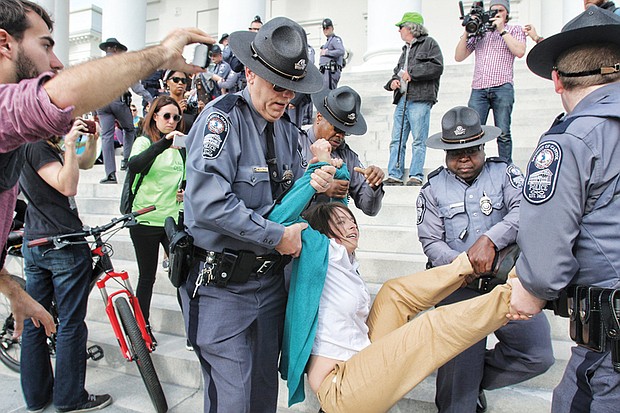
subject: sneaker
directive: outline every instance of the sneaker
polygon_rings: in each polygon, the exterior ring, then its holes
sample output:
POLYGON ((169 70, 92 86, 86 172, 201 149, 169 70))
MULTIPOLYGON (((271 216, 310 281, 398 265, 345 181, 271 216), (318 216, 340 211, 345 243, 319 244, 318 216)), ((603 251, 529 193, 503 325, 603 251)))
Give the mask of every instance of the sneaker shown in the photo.
POLYGON ((27 412, 30 413, 40 413, 44 411, 51 403, 51 401, 50 399, 43 407, 36 409, 27 409, 27 412))
POLYGON ((117 182, 117 180, 115 172, 111 172, 105 179, 100 180, 100 183, 103 184, 116 184, 117 182))
POLYGON ((414 177, 410 177, 407 182, 406 185, 407 186, 422 186, 423 181, 418 178, 414 177))
POLYGON ((98 395, 90 394, 86 402, 80 406, 76 408, 72 409, 65 409, 57 408, 57 413, 68 413, 87 412, 96 410, 100 410, 112 404, 113 398, 108 394, 98 395))
POLYGON ((387 179, 383 181, 383 184, 389 186, 401 186, 403 185, 403 181, 392 177, 388 177, 387 179))
POLYGON ((147 324, 145 327, 152 341, 154 347, 156 347, 158 343, 155 337, 154 336, 152 331, 150 325, 147 324))
POLYGON ((185 345, 186 350, 190 351, 194 351, 194 349, 192 345, 189 340, 190 339, 186 339, 186 347, 185 345))
POLYGON ((120 169, 121 171, 125 171, 127 168, 127 160, 123 159, 121 161, 120 169))
POLYGON ((477 413, 483 413, 487 411, 487 402, 486 397, 483 390, 480 390, 477 401, 476 412, 477 413))

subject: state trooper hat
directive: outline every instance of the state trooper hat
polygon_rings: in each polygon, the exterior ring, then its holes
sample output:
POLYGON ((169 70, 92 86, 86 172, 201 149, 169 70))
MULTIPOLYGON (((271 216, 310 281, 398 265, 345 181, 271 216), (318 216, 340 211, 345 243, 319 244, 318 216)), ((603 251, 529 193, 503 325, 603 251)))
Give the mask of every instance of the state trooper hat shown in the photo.
POLYGON ((476 146, 497 138, 501 133, 501 129, 494 126, 481 125, 479 115, 474 109, 468 107, 458 106, 449 110, 442 118, 442 132, 432 135, 427 139, 426 146, 430 148, 449 150, 461 149, 476 146))
POLYGON ((333 27, 333 23, 331 19, 329 18, 325 18, 322 22, 322 28, 325 29, 329 27, 333 27))
POLYGON ((322 76, 317 67, 310 63, 307 54, 307 40, 305 32, 299 24, 285 17, 277 17, 265 23, 258 32, 244 31, 231 32, 229 43, 233 53, 246 66, 260 77, 278 86, 297 92, 310 94, 320 91, 323 85, 322 76))
POLYGON ((128 50, 126 46, 122 44, 115 38, 109 38, 104 42, 100 43, 99 46, 100 50, 105 51, 106 51, 106 48, 111 47, 115 47, 121 50, 126 51, 128 50))
POLYGON ((226 39, 230 36, 229 35, 228 33, 223 33, 218 43, 220 43, 220 44, 226 39))
POLYGON ((222 50, 220 46, 216 44, 212 45, 211 44, 210 53, 213 55, 217 55, 222 53, 222 50))
MULTIPOLYGON (((527 56, 527 65, 532 72, 546 79, 551 79, 551 74, 560 55, 564 52, 578 45, 600 43, 612 43, 620 46, 620 16, 599 7, 590 7, 566 24, 558 34, 549 37, 534 46, 527 56)), ((589 74, 605 74, 605 68, 611 73, 620 72, 620 61, 614 67, 593 68, 598 72, 589 74)))
POLYGON ((356 135, 361 135, 367 132, 367 125, 361 113, 361 99, 358 93, 347 85, 333 90, 325 89, 317 93, 311 95, 312 101, 318 112, 333 126, 345 132, 356 135))

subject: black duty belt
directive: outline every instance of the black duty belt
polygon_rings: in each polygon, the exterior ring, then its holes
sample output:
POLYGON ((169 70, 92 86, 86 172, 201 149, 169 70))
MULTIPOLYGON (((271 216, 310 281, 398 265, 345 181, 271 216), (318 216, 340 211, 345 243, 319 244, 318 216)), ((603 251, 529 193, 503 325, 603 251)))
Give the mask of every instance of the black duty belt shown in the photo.
POLYGON ((252 274, 263 275, 273 268, 280 264, 286 258, 278 254, 271 254, 260 256, 256 256, 252 251, 237 251, 225 249, 224 252, 220 252, 208 251, 199 247, 194 247, 194 259, 199 261, 211 263, 215 266, 222 265, 226 263, 232 266, 245 264, 243 268, 248 268, 252 274))

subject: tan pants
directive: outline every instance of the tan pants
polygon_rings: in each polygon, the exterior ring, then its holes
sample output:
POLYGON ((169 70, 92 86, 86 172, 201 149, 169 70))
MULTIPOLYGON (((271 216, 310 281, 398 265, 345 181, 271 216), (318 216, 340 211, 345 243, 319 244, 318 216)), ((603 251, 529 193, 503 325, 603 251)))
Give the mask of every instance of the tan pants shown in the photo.
POLYGON ((420 312, 436 304, 463 284, 464 275, 471 274, 472 268, 464 252, 450 264, 386 282, 377 295, 367 322, 370 330, 371 345, 344 362, 339 363, 320 385, 317 395, 322 408, 327 413, 377 413, 386 411, 431 373, 458 354, 508 322, 505 316, 509 311, 511 289, 509 285, 502 285, 485 295, 429 311, 410 321, 420 312))

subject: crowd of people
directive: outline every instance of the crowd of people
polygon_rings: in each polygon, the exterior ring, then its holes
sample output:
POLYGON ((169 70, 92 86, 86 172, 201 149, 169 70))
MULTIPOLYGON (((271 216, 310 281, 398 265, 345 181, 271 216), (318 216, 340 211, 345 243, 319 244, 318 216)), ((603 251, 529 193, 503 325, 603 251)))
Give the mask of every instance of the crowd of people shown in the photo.
MULTIPOLYGON (((456 46, 455 61, 474 55, 474 75, 468 106, 456 106, 442 115, 441 130, 429 137, 430 111, 435 104, 444 67, 442 51, 425 27, 422 14, 409 11, 395 24, 405 45, 385 89, 393 93, 395 106, 387 178, 379 165, 365 166, 346 140, 347 135, 365 135, 367 128, 358 91, 338 84, 347 53, 329 18, 323 20, 324 43, 317 67, 303 27, 284 16, 263 22, 257 15, 246 30, 222 35, 220 42, 197 29, 175 29, 159 45, 133 52, 112 37, 99 45, 106 57, 65 69, 54 53, 53 22, 43 7, 26 0, 0 0, 0 114, 0 204, 1 266, 18 186, 27 200, 24 240, 76 232, 83 226, 75 201, 80 173, 95 163, 97 140, 102 139, 106 184, 117 182, 112 142, 116 121, 125 135, 121 169, 127 169, 133 210, 156 204, 157 210, 139 218, 130 231, 139 271, 136 293, 153 342, 157 343, 148 319, 161 248, 173 255, 163 223, 168 216, 179 220, 193 242, 189 270, 177 291, 189 347, 196 353, 204 379, 204 412, 276 412, 279 374, 287 381, 290 405, 304 400, 305 376, 324 412, 385 412, 428 375, 438 370, 435 403, 439 412, 485 412, 487 407, 485 391, 513 385, 544 373, 554 364, 549 321, 541 309, 552 308, 560 315, 584 314, 571 319, 571 338, 577 343, 550 405, 553 412, 615 411, 620 400, 620 342, 613 332, 620 328, 620 252, 613 237, 620 229, 615 214, 620 188, 619 131, 620 19, 612 2, 584 0, 585 11, 565 25, 560 33, 542 38, 532 25, 511 25, 509 0, 490 0, 490 25, 474 35, 467 27, 456 46), (370 217, 380 213, 386 185, 421 186, 416 204, 418 237, 428 261, 427 270, 385 282, 373 303, 362 278, 356 254, 361 233, 348 201, 370 217), (532 73, 552 81, 566 111, 541 138, 523 174, 512 162, 513 59, 524 57, 527 35, 536 43, 526 59, 532 73), (185 62, 182 48, 192 43, 210 44, 213 66, 205 68, 185 62), (424 177, 425 147, 445 150, 445 164, 424 177), (128 87, 143 96, 144 118, 127 98, 128 87), (413 138, 408 180, 404 169, 408 134, 413 138), (499 157, 486 158, 485 143, 497 140, 499 157), (93 131, 83 114, 97 110, 99 123, 93 131), (603 314, 596 327, 586 321, 592 308, 603 314), (487 350, 486 336, 494 332, 499 343, 487 350), (75 141, 85 134, 85 150, 78 155, 75 141), (491 110, 496 126, 485 125, 491 110), (106 73, 107 83, 93 81, 106 73)), ((28 412, 40 412, 52 403, 59 412, 93 411, 112 404, 110 394, 91 395, 85 388, 88 284, 91 261, 86 243, 51 252, 24 246, 25 292, 1 269, 0 291, 9 297, 22 347, 21 384, 28 412), (44 340, 57 329, 56 358, 51 360, 44 340), (58 327, 47 311, 53 296, 58 304, 58 327)))

